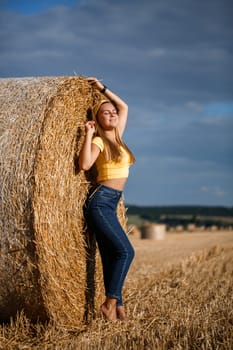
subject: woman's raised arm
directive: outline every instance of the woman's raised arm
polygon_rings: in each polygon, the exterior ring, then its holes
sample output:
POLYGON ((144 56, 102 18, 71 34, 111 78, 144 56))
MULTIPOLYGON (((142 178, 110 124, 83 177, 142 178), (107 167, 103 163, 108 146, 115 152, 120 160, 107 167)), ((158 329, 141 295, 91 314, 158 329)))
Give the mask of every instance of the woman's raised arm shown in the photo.
POLYGON ((118 96, 114 93, 107 87, 103 84, 96 78, 92 77, 88 77, 90 78, 87 78, 87 81, 102 93, 108 99, 116 106, 118 113, 119 118, 119 122, 118 129, 120 136, 122 136, 126 126, 128 114, 128 105, 118 96))

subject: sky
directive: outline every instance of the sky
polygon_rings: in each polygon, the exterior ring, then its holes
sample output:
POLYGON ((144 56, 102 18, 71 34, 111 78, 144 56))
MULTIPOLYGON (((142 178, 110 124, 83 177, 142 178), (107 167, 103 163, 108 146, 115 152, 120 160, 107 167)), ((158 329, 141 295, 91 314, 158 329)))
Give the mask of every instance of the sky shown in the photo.
POLYGON ((125 203, 137 205, 190 205, 233 206, 233 29, 233 0, 97 0, 41 0, 0 0, 0 77, 49 76, 79 75, 96 77, 126 101, 129 106, 129 118, 124 139, 135 155, 136 163, 131 167, 130 174, 125 190, 125 203))

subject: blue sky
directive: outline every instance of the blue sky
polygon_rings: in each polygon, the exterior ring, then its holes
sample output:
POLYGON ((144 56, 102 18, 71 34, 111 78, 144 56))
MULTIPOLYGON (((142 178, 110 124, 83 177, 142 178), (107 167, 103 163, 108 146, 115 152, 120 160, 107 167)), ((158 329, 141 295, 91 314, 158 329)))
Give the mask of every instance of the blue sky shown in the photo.
POLYGON ((63 1, 65 0, 55 0, 57 1, 51 0, 1 0, 1 5, 2 9, 13 11, 20 13, 26 14, 28 15, 37 14, 41 12, 45 12, 50 8, 54 8, 52 7, 62 5, 64 4, 67 6, 72 6, 77 4, 84 3, 84 1, 69 0, 63 1))
POLYGON ((0 77, 73 75, 75 71, 78 75, 93 76, 104 79, 104 83, 125 99, 129 106, 129 121, 124 137, 126 142, 134 152, 137 160, 132 169, 125 191, 126 202, 131 204, 146 205, 214 205, 233 206, 233 25, 232 21, 233 5, 231 0, 124 0, 37 1, 15 0, 0 0, 0 77))

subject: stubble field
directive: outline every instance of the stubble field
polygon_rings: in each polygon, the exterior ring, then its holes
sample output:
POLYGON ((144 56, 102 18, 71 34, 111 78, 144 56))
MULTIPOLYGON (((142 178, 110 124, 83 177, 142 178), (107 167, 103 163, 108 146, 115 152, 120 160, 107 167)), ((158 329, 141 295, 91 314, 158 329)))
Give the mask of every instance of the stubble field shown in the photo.
POLYGON ((8 325, 0 325, 0 350, 23 349, 41 349, 45 350, 54 349, 72 350, 79 349, 87 350, 144 349, 150 350, 159 349, 224 349, 229 350, 233 348, 233 232, 219 232, 205 233, 196 233, 168 234, 164 240, 160 241, 142 240, 135 238, 131 238, 136 252, 136 256, 128 276, 124 291, 125 306, 130 319, 126 322, 106 322, 100 316, 87 325, 81 325, 77 328, 69 329, 61 329, 52 324, 31 324, 22 314, 8 325))

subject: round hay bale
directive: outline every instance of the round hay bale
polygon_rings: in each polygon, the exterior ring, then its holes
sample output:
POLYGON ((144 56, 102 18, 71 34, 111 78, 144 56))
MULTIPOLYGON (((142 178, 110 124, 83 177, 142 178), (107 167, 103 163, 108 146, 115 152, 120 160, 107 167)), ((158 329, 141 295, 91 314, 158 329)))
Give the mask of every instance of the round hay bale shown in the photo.
POLYGON ((167 225, 163 224, 145 223, 145 224, 141 226, 141 238, 144 239, 161 240, 165 238, 166 230, 166 226, 167 225))
MULTIPOLYGON (((88 190, 95 178, 95 173, 78 171, 77 159, 84 137, 85 123, 91 108, 101 97, 100 93, 90 87, 83 77, 44 77, 38 78, 0 79, 1 120, 0 125, 0 182, 1 186, 0 227, 0 321, 7 320, 21 309, 32 320, 43 320, 50 319, 64 326, 74 326, 93 315, 98 308, 102 297, 102 271, 99 257, 95 258, 96 246, 94 235, 87 233, 83 216, 83 208, 88 190)), ((119 211, 120 221, 124 223, 124 205, 122 202, 119 211)))
POLYGON ((183 225, 177 225, 175 228, 175 232, 179 233, 184 231, 184 229, 183 225))
POLYGON ((187 225, 187 230, 188 232, 192 232, 196 231, 196 225, 192 223, 191 223, 187 225))
POLYGON ((210 231, 213 232, 219 231, 218 230, 218 226, 216 225, 211 225, 210 227, 210 231))

